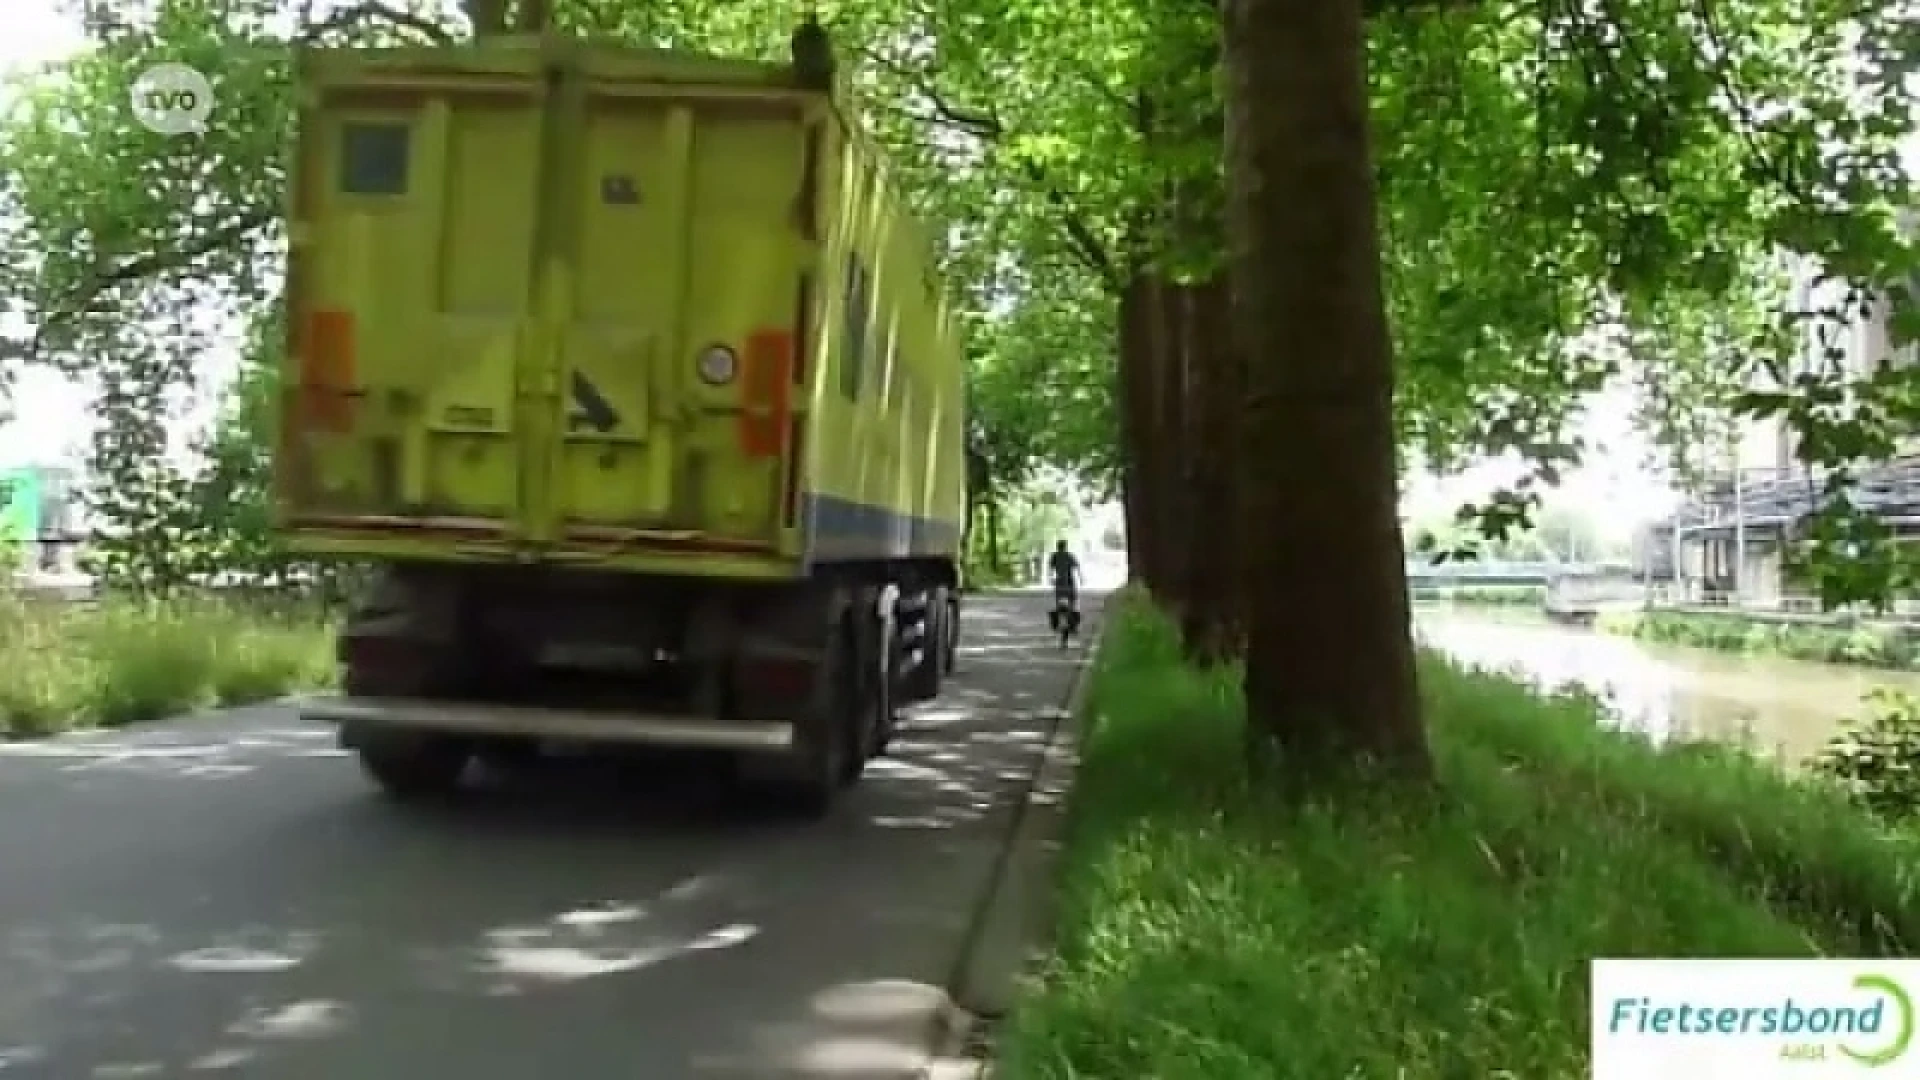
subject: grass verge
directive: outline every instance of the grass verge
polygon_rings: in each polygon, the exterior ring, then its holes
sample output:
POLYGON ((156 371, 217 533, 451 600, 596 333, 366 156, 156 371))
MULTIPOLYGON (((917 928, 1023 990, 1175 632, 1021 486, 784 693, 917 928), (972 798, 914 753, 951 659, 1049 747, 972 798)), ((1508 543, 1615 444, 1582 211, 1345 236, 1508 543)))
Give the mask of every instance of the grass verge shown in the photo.
POLYGON ((1182 667, 1172 629, 1136 604, 1116 601, 1091 689, 1083 758, 1063 865, 1061 921, 1055 953, 1009 1020, 1001 1049, 1001 1078, 1428 1078, 1489 1077, 1565 1080, 1587 1076, 1587 960, 1599 955, 1790 956, 1880 948, 1887 938, 1860 927, 1905 925, 1916 910, 1907 843, 1837 797, 1726 754, 1655 748, 1603 729, 1590 699, 1541 697, 1503 677, 1455 670, 1427 657, 1422 675, 1445 798, 1414 809, 1361 786, 1348 798, 1305 807, 1282 803, 1248 781, 1241 766, 1242 718, 1232 677, 1182 667))
POLYGON ((1688 646, 1731 652, 1781 656, 1805 661, 1844 664, 1887 670, 1920 670, 1920 649, 1909 635, 1894 627, 1856 623, 1850 625, 1770 622, 1731 614, 1725 615, 1654 611, 1612 614, 1599 621, 1600 629, 1649 642, 1688 646))
POLYGON ((327 684, 333 677, 331 625, 325 616, 308 609, 198 599, 166 602, 104 601, 96 605, 76 605, 0 595, 0 738, 34 738, 77 728, 124 725, 157 719, 203 706, 244 704, 327 684))
POLYGON ((1524 607, 1538 607, 1544 604, 1547 591, 1544 586, 1515 585, 1511 586, 1426 586, 1413 588, 1409 595, 1415 604, 1441 604, 1469 607, 1519 608, 1524 607))

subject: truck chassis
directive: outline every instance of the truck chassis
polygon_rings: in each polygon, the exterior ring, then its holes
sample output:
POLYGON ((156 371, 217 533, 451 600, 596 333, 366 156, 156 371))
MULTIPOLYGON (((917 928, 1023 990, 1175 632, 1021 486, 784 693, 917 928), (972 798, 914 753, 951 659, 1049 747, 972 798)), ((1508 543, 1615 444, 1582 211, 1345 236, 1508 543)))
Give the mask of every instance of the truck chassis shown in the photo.
POLYGON ((786 812, 817 817, 892 743, 900 708, 934 698, 957 659, 959 605, 954 590, 930 575, 876 579, 848 566, 800 581, 725 584, 700 579, 548 569, 391 564, 352 611, 338 641, 344 694, 308 700, 302 715, 338 726, 341 746, 353 751, 381 790, 403 801, 443 795, 459 787, 476 759, 510 763, 536 757, 554 743, 644 746, 722 753, 749 790, 786 812))

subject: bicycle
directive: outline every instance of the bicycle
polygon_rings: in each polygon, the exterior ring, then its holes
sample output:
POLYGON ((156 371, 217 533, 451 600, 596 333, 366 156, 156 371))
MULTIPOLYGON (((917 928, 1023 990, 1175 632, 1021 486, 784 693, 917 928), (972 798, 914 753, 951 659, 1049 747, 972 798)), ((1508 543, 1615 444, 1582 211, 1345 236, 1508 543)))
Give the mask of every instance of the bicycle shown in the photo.
POLYGON ((1069 647, 1072 639, 1080 630, 1081 614, 1077 607, 1077 598, 1071 587, 1056 587, 1054 591, 1054 604, 1048 615, 1050 628, 1059 635, 1060 646, 1063 650, 1069 647))

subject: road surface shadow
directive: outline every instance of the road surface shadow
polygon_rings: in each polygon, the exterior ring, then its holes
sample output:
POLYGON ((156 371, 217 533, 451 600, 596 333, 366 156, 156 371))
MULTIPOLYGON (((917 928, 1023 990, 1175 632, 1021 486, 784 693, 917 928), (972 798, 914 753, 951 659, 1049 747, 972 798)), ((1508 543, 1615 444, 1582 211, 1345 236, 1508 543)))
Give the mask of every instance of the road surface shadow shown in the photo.
POLYGON ((565 764, 489 784, 451 805, 423 811, 384 804, 321 732, 272 707, 0 753, 0 1080, 111 1077, 462 1078, 903 1075, 922 1055, 928 1011, 950 973, 1015 805, 1026 792, 1071 680, 1063 666, 1022 662, 1046 641, 1044 596, 970 604, 959 676, 940 700, 912 711, 894 749, 824 822, 787 824, 747 814, 697 767, 665 760, 565 764))

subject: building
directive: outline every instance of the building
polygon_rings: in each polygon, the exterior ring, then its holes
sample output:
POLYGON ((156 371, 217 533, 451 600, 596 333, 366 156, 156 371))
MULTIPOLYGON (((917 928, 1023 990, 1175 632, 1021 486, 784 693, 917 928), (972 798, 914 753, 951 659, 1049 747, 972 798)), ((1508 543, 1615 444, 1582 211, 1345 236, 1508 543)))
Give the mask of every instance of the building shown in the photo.
POLYGON ((79 517, 79 495, 74 471, 60 467, 31 465, 0 469, 0 536, 22 548, 24 568, 29 571, 52 571, 69 569, 72 562, 72 555, 83 538, 79 517))
MULTIPOLYGON (((1688 604, 1731 604, 1759 609, 1796 609, 1812 605, 1808 591, 1795 585, 1782 562, 1788 544, 1819 504, 1822 481, 1797 460, 1795 435, 1782 417, 1744 421, 1729 450, 1727 466, 1688 499, 1672 518, 1652 528, 1642 549, 1647 577, 1670 583, 1673 601, 1688 604)), ((1809 324, 1802 329, 1793 375, 1837 364, 1854 377, 1914 364, 1917 350, 1913 343, 1896 349, 1889 339, 1887 304, 1877 304, 1872 314, 1841 326, 1809 324)), ((1898 531, 1920 537, 1920 432, 1901 439, 1892 460, 1862 472, 1855 496, 1860 505, 1877 513, 1898 531)), ((1797 311, 1834 305, 1844 294, 1843 287, 1815 282, 1812 272, 1803 268, 1790 302, 1797 311)))

